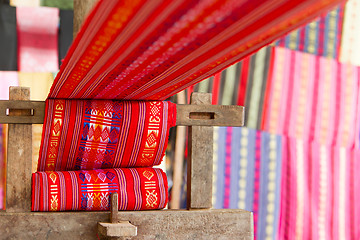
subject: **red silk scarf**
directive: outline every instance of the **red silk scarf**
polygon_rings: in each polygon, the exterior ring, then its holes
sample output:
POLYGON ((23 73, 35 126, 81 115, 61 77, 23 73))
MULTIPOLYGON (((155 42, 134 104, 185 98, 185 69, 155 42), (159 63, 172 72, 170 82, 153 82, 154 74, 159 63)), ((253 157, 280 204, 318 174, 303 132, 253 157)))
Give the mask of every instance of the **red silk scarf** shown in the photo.
POLYGON ((70 171, 38 172, 32 174, 32 211, 55 211, 78 210, 96 211, 110 209, 110 194, 116 191, 119 195, 119 210, 143 210, 160 209, 166 207, 168 196, 167 181, 165 173, 162 170, 154 168, 117 168, 113 169, 109 169, 70 171))
POLYGON ((204 0, 200 1, 188 0, 161 1, 151 0, 145 1, 133 0, 123 1, 99 1, 84 23, 64 61, 52 87, 48 98, 96 99, 159 100, 163 100, 188 87, 210 76, 236 62, 277 38, 334 6, 343 0, 204 0))
POLYGON ((88 169, 128 167, 138 167, 151 166, 160 164, 167 145, 169 130, 176 122, 176 105, 170 102, 156 101, 126 101, 104 100, 80 100, 48 99, 46 103, 46 112, 47 118, 43 128, 43 143, 41 147, 38 167, 38 171, 54 171, 88 169))

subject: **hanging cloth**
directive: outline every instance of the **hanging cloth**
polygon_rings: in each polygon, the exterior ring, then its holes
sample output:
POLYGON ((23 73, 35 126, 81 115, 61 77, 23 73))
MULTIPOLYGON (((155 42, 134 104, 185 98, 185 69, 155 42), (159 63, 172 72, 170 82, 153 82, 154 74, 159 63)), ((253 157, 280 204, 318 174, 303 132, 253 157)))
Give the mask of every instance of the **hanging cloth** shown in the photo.
POLYGON ((59 9, 43 7, 16 7, 17 20, 18 42, 18 59, 19 71, 28 72, 54 72, 58 71, 58 39, 59 9))
POLYGON ((84 23, 66 57, 50 93, 48 98, 99 99, 156 100, 163 100, 188 87, 218 72, 248 55, 277 38, 332 7, 342 1, 338 0, 327 1, 295 0, 280 1, 276 0, 241 1, 237 0, 196 1, 188 0, 166 1, 157 1, 153 0, 143 1, 128 0, 107 2, 99 1, 84 23))

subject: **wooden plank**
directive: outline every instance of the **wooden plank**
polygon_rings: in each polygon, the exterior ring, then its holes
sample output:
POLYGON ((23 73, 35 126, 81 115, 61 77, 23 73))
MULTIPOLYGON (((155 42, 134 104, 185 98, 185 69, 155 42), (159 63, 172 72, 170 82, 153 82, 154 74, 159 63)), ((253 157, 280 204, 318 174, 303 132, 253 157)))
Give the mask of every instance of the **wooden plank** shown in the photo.
MULTIPOLYGON (((188 158, 187 181, 187 208, 190 209, 212 208, 212 186, 213 164, 213 127, 203 126, 193 126, 189 127, 188 140, 188 152, 189 150, 188 158)), ((191 104, 202 105, 209 107, 211 103, 211 94, 207 93, 193 93, 191 96, 191 104)), ((209 115, 201 113, 196 113, 196 117, 199 119, 205 119, 209 118, 209 115)))
POLYGON ((98 233, 105 237, 117 238, 122 237, 132 237, 137 236, 137 227, 133 225, 128 221, 121 221, 123 222, 115 223, 105 223, 99 222, 98 225, 98 233))
POLYGON ((228 105, 177 105, 177 118, 176 125, 189 126, 243 126, 244 124, 244 106, 228 105), (204 118, 199 118, 199 116, 204 116, 204 118))
POLYGON ((111 194, 111 200, 110 204, 111 208, 110 215, 110 222, 113 223, 117 223, 119 221, 118 218, 118 194, 119 193, 115 192, 111 194))
MULTIPOLYGON (((6 212, 29 212, 31 209, 31 178, 32 156, 32 128, 31 124, 9 124, 8 131, 7 171, 6 186, 6 212)), ((30 100, 30 89, 22 87, 10 87, 9 98, 12 100, 30 100)), ((18 116, 24 114, 29 115, 29 110, 12 110, 8 114, 18 116)))
MULTIPOLYGON (((243 126, 244 122, 244 107, 240 106, 203 105, 189 105, 177 104, 177 117, 176 124, 179 126, 243 126), (204 116, 207 118, 199 118, 199 116, 204 116)), ((0 123, 26 123, 41 124, 44 122, 45 108, 45 102, 41 101, 14 101, 0 100, 0 123), (8 116, 6 113, 8 109, 25 109, 30 110, 33 114, 29 113, 25 114, 28 116, 8 116)))
POLYGON ((0 100, 0 123, 22 123, 37 124, 41 124, 44 122, 45 108, 45 102, 41 101, 14 101, 0 100), (29 110, 22 115, 24 116, 14 115, 7 114, 11 111, 16 109, 17 110, 23 109, 21 110, 29 110))
MULTIPOLYGON (((177 126, 176 129, 175 150, 174 154, 173 175, 173 185, 171 189, 171 198, 169 204, 169 208, 174 209, 180 209, 181 197, 181 189, 183 181, 183 176, 184 172, 183 170, 184 160, 184 156, 186 141, 186 130, 187 130, 185 126, 177 126)), ((176 96, 176 100, 178 104, 185 104, 186 100, 185 91, 180 91, 176 96)))
POLYGON ((89 12, 95 4, 96 0, 74 0, 74 16, 73 23, 74 23, 73 30, 73 37, 75 40, 76 35, 78 32, 82 24, 89 12))
MULTIPOLYGON (((252 213, 244 210, 228 210, 221 209, 217 210, 173 210, 143 211, 139 212, 129 211, 119 212, 119 219, 123 221, 128 221, 137 227, 137 236, 131 239, 205 239, 209 240, 214 239, 253 239, 253 224, 252 213)), ((98 222, 106 222, 109 217, 108 212, 63 212, 41 213, 4 213, 0 212, 0 232, 3 239, 78 239, 97 239, 97 226, 98 222)))

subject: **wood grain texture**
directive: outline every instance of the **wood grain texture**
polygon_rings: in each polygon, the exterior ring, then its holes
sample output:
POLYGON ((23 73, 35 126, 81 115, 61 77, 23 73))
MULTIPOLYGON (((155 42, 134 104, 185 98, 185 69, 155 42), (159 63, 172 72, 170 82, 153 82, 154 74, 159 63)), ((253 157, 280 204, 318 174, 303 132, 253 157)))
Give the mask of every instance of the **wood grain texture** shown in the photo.
POLYGON ((41 124, 44 122, 45 108, 45 101, 26 101, 4 100, 0 100, 0 123, 22 123, 41 124), (24 115, 14 115, 14 111, 18 111, 21 110, 24 115), (12 115, 7 115, 7 111, 12 112, 12 115), (28 111, 22 111, 26 109, 28 111))
MULTIPOLYGON (((7 169, 6 188, 6 212, 30 212, 31 208, 31 189, 32 145, 32 124, 9 124, 8 131, 7 169)), ((30 89, 22 87, 10 87, 9 96, 10 100, 30 100, 30 89)), ((22 114, 29 115, 29 110, 14 110, 9 112, 10 115, 22 116, 22 114)))
MULTIPOLYGON (((184 161, 184 155, 186 143, 186 132, 187 128, 184 126, 176 126, 176 130, 175 149, 174 153, 173 174, 173 185, 171 189, 171 198, 169 204, 169 208, 174 209, 180 209, 181 197, 181 190, 183 183, 183 177, 184 173, 183 169, 184 161)), ((180 104, 185 104, 186 100, 185 91, 181 91, 176 95, 177 103, 180 104)))
POLYGON ((244 124, 244 112, 245 108, 241 106, 231 105, 177 105, 177 118, 176 123, 177 125, 188 126, 243 126, 244 124))
MULTIPOLYGON (((176 125, 179 126, 244 126, 244 107, 240 106, 216 105, 189 105, 177 104, 177 116, 176 125)), ((45 108, 45 101, 16 101, 0 100, 0 123, 24 123, 41 124, 44 122, 45 108), (26 116, 6 116, 6 109, 10 108, 15 109, 32 109, 34 114, 30 117, 30 112, 26 112, 26 116)))
POLYGON ((110 215, 110 222, 113 223, 117 223, 119 221, 118 216, 118 194, 117 192, 113 192, 111 195, 111 205, 110 210, 111 208, 110 215))
POLYGON ((98 233, 105 237, 130 237, 137 236, 137 227, 133 225, 128 221, 121 221, 123 222, 115 223, 101 223, 103 222, 98 223, 98 233))
POLYGON ((73 37, 75 40, 76 35, 78 32, 82 24, 89 12, 97 1, 95 0, 74 0, 74 15, 73 24, 74 22, 73 29, 73 37))
MULTIPOLYGON (((228 210, 221 209, 217 210, 173 210, 143 211, 139 212, 129 211, 119 213, 119 219, 123 221, 128 221, 137 227, 137 236, 130 239, 158 239, 162 240, 195 239, 204 239, 208 240, 215 239, 253 239, 253 222, 252 213, 240 209, 234 210, 228 210)), ((0 212, 0 230, 2 239, 35 239, 39 240, 46 239, 97 239, 98 222, 107 222, 109 212, 64 212, 42 213, 4 213, 0 212)))
MULTIPOLYGON (((187 209, 204 209, 212 207, 212 186, 213 164, 213 127, 201 126, 189 126, 188 141, 188 152, 189 150, 188 158, 187 181, 187 209)), ((211 105, 211 94, 207 93, 194 93, 191 96, 191 104, 208 106, 211 105)), ((210 116, 198 112, 197 117, 199 119, 205 119, 210 116)))

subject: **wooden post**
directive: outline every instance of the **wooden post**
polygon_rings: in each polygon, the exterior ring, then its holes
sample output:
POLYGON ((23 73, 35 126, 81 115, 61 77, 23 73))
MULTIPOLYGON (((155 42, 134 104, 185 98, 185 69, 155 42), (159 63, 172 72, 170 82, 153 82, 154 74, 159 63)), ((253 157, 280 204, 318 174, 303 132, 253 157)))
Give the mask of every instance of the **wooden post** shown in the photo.
MULTIPOLYGON (((6 187, 6 212, 31 212, 31 179, 32 157, 32 124, 9 124, 8 131, 8 135, 7 170, 6 187)), ((30 100, 30 89, 23 87, 10 87, 9 96, 10 100, 30 100)), ((9 115, 30 115, 30 110, 9 110, 9 115)))
POLYGON ((110 219, 110 223, 118 223, 119 219, 118 218, 118 194, 119 193, 115 192, 111 194, 111 203, 110 201, 111 206, 110 219))
POLYGON ((96 1, 97 0, 74 0, 74 6, 73 33, 73 37, 75 40, 76 35, 78 32, 85 18, 94 5, 96 1))
MULTIPOLYGON (((177 126, 176 129, 176 141, 174 158, 173 173, 173 184, 171 192, 170 208, 173 209, 180 209, 181 195, 181 188, 183 180, 183 169, 184 157, 185 147, 186 131, 186 127, 184 126, 177 126)), ((177 94, 177 104, 185 104, 186 102, 185 91, 183 91, 177 94)))
MULTIPOLYGON (((203 126, 193 126, 189 127, 188 142, 188 151, 187 190, 187 209, 204 209, 212 207, 212 186, 213 164, 213 127, 203 126)), ((211 105, 211 93, 193 93, 191 96, 191 104, 202 105, 211 105)), ((204 112, 202 113, 193 113, 193 117, 197 119, 210 119, 212 116, 204 112)))

